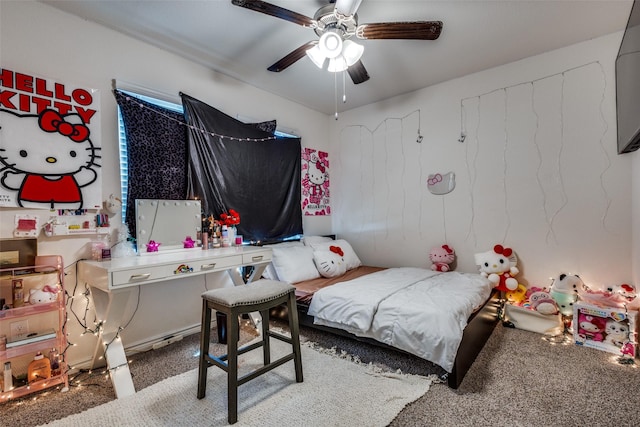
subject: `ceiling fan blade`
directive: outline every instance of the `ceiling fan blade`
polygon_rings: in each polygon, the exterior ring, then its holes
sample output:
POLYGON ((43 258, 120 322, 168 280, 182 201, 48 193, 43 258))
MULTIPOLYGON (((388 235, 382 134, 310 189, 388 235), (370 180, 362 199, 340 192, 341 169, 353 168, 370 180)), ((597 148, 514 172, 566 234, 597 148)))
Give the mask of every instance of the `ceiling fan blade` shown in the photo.
POLYGON ((369 76, 367 71, 360 60, 354 64, 347 69, 348 72, 354 84, 359 84, 369 80, 370 76, 369 76))
POLYGON ((419 21, 417 22, 399 22, 381 23, 363 24, 358 26, 356 30, 356 37, 362 39, 404 39, 427 40, 434 40, 438 38, 442 30, 443 23, 440 21, 419 21))
POLYGON ((268 68, 269 71, 275 72, 279 72, 285 69, 293 64, 305 56, 307 50, 318 44, 318 40, 313 40, 299 47, 275 63, 268 68))
POLYGON ((232 4, 269 15, 306 27, 315 27, 316 23, 312 18, 306 16, 281 7, 273 4, 258 0, 232 0, 232 4))
POLYGON ((362 1, 363 0, 335 0, 335 11, 342 15, 349 16, 355 15, 362 1))

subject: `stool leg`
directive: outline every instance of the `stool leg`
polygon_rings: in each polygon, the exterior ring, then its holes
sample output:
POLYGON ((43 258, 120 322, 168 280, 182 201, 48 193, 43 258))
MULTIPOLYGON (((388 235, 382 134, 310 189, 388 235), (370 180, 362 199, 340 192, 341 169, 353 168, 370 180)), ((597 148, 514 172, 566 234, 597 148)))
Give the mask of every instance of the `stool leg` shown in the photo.
POLYGON ((269 310, 259 311, 262 317, 261 322, 262 327, 263 355, 263 360, 265 366, 270 363, 270 348, 269 325, 269 310))
POLYGON ((288 318, 294 355, 294 361, 296 376, 296 382, 303 382, 303 377, 301 353, 300 345, 298 315, 296 301, 294 292, 289 293, 289 299, 287 304, 288 312, 288 318))
POLYGON ((227 316, 227 351, 228 357, 227 361, 228 371, 228 420, 229 424, 233 424, 237 422, 238 388, 238 347, 239 333, 238 314, 233 308, 227 316))
POLYGON ((209 351, 209 347, 211 323, 211 310, 208 306, 207 301, 203 300, 202 318, 201 327, 200 345, 199 366, 198 381, 197 398, 201 399, 205 397, 207 376, 208 362, 206 358, 209 351))
POLYGON ((217 334, 218 338, 218 343, 223 344, 227 344, 227 333, 226 320, 227 316, 222 312, 216 311, 217 334))

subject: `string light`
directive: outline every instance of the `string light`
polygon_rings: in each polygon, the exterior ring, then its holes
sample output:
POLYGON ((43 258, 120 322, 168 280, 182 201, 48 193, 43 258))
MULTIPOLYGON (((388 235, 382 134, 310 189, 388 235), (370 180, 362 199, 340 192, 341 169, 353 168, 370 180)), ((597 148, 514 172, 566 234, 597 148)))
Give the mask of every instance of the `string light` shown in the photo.
MULTIPOLYGON (((401 125, 401 143, 404 138, 404 121, 415 114, 418 114, 418 119, 416 143, 420 143, 424 140, 421 131, 421 109, 416 109, 401 117, 387 117, 376 126, 373 130, 365 125, 351 125, 343 127, 340 131, 340 138, 342 141, 342 136, 345 131, 350 128, 357 128, 359 131, 359 138, 361 146, 362 144, 364 130, 373 138, 375 134, 380 128, 384 126, 384 132, 383 136, 385 139, 384 144, 385 150, 389 150, 389 145, 386 140, 388 133, 388 123, 391 121, 400 121, 401 125)), ((387 203, 386 210, 386 214, 385 241, 389 238, 389 230, 390 212, 391 206, 387 203)), ((391 186, 387 179, 386 184, 388 193, 391 193, 391 186)), ((387 152, 383 160, 387 162, 391 155, 387 152)), ((373 233, 374 247, 375 249, 377 239, 375 233, 373 233)), ((404 211, 407 198, 405 193, 404 198, 403 209, 404 211)), ((361 231, 364 226, 365 221, 360 221, 361 231)), ((406 172, 404 168, 399 172, 404 176, 406 172)), ((363 185, 363 174, 360 178, 361 187, 363 185)), ((402 222, 406 219, 402 214, 402 222)), ((388 164, 385 164, 385 171, 388 167, 388 164)), ((401 150, 404 150, 404 146, 402 143, 401 150)), ((364 156, 360 156, 361 162, 364 156)), ((359 194, 365 194, 362 190, 359 194)), ((420 204, 420 210, 422 210, 422 204, 420 204)), ((422 213, 418 216, 422 219, 422 213)), ((360 170, 363 170, 361 163, 360 170)), ((423 158, 420 155, 420 160, 423 158)))
MULTIPOLYGON (((259 138, 240 138, 232 136, 220 134, 201 128, 194 126, 189 124, 184 121, 176 119, 157 110, 148 106, 141 102, 138 102, 138 106, 143 109, 145 109, 153 113, 161 116, 171 121, 175 122, 192 130, 215 137, 219 137, 233 141, 262 142, 270 140, 274 140, 277 138, 275 135, 267 137, 259 138)), ((128 102, 133 100, 138 101, 136 98, 123 94, 128 102)))
MULTIPOLYGON (((460 102, 460 137, 458 141, 462 143, 467 139, 466 123, 467 119, 465 102, 474 99, 478 99, 478 123, 476 131, 476 144, 478 140, 478 132, 480 125, 480 105, 482 98, 499 91, 504 91, 506 96, 507 90, 524 85, 532 85, 531 102, 532 112, 535 118, 534 144, 536 148, 539 162, 536 178, 543 195, 543 207, 548 227, 546 239, 548 243, 550 236, 555 239, 554 222, 555 218, 564 208, 568 203, 568 198, 565 189, 560 161, 564 142, 564 101, 564 88, 566 74, 592 65, 598 65, 604 82, 600 105, 600 117, 604 126, 604 130, 599 139, 600 146, 605 154, 607 162, 600 175, 600 185, 604 194, 606 204, 602 218, 603 227, 606 231, 606 220, 611 203, 611 200, 604 185, 604 175, 609 169, 611 165, 610 159, 603 143, 604 137, 608 131, 608 124, 604 115, 603 106, 606 94, 607 84, 604 68, 599 61, 593 61, 588 63, 567 69, 561 72, 551 74, 529 81, 498 88, 472 97, 462 98, 460 102), (560 102, 560 153, 557 157, 557 174, 560 181, 561 204, 551 216, 547 211, 546 194, 540 178, 542 163, 542 157, 538 141, 538 134, 540 118, 535 105, 535 84, 554 77, 561 77, 560 102)), ((467 158, 467 169, 470 175, 470 192, 472 216, 472 220, 467 239, 473 230, 473 189, 476 177, 472 177, 467 158)), ((475 154, 477 159, 478 149, 475 154)))

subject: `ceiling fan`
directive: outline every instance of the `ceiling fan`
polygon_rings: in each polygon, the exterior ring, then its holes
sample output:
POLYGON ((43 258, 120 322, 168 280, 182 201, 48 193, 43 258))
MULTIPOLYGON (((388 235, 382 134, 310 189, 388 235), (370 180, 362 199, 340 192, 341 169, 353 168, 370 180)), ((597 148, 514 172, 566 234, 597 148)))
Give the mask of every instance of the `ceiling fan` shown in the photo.
POLYGON ((232 0, 232 4, 279 18, 314 30, 320 39, 307 42, 279 60, 267 69, 273 72, 280 72, 307 55, 318 67, 323 68, 328 63, 327 70, 331 72, 347 71, 355 85, 367 81, 370 77, 360 59, 365 48, 350 39, 354 37, 361 40, 381 39, 434 40, 439 37, 443 24, 439 21, 394 22, 358 24, 358 15, 355 13, 363 0, 336 0, 318 9, 313 18, 301 14, 261 0, 232 0))

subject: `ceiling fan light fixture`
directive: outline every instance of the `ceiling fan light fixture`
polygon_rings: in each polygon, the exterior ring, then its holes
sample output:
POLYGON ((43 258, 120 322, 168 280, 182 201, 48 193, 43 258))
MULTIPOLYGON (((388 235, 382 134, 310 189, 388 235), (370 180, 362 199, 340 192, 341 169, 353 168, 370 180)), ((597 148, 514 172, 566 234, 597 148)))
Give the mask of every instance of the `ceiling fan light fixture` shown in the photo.
POLYGON ((326 58, 324 54, 320 49, 318 45, 317 45, 306 51, 306 54, 318 68, 322 69, 324 65, 326 58))
POLYGON ((361 45, 350 40, 345 40, 343 44, 342 56, 345 58, 347 66, 351 66, 360 60, 363 54, 364 50, 364 46, 361 45))
POLYGON ((335 73, 340 72, 347 70, 348 66, 347 62, 344 56, 340 55, 339 57, 333 58, 330 59, 327 71, 335 73))
POLYGON ((342 53, 343 43, 341 36, 335 32, 331 31, 328 31, 321 36, 318 45, 320 51, 324 54, 327 59, 335 58, 342 53))

